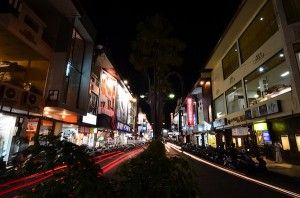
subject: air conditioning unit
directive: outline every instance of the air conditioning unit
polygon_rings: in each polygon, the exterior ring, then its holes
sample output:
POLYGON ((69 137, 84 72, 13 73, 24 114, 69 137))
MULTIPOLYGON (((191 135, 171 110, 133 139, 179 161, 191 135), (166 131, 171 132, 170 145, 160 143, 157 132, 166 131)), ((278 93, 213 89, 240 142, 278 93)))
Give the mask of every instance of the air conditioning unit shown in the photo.
POLYGON ((2 101, 9 102, 18 103, 20 101, 22 92, 24 90, 16 86, 8 84, 1 84, 0 87, 0 97, 2 101))
POLYGON ((31 92, 27 92, 23 95, 25 95, 24 100, 26 106, 31 107, 38 107, 40 106, 42 101, 42 97, 39 95, 31 92))

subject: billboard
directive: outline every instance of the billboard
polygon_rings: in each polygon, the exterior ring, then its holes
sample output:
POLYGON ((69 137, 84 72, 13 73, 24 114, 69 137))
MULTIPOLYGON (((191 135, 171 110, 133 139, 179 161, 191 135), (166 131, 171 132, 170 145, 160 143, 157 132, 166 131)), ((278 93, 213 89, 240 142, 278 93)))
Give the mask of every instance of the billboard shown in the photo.
POLYGON ((128 119, 128 114, 129 100, 130 96, 128 92, 124 88, 119 85, 118 84, 118 89, 117 106, 117 120, 123 123, 126 123, 127 125, 128 119))
POLYGON ((110 75, 110 74, 103 70, 102 70, 101 74, 100 91, 100 97, 99 114, 105 114, 111 117, 113 117, 115 112, 116 102, 117 89, 118 83, 117 85, 117 80, 110 75))

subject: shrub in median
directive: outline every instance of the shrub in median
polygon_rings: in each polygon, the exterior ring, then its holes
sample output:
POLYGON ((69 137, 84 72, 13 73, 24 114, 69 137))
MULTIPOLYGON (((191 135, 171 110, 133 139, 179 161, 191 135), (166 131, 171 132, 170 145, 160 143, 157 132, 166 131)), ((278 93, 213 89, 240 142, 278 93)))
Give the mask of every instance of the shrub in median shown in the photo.
POLYGON ((160 141, 154 141, 149 145, 148 149, 139 156, 131 160, 120 167, 117 172, 120 177, 120 190, 119 194, 125 197, 197 197, 197 192, 192 172, 191 171, 188 162, 181 158, 175 157, 167 158, 164 146, 160 141))

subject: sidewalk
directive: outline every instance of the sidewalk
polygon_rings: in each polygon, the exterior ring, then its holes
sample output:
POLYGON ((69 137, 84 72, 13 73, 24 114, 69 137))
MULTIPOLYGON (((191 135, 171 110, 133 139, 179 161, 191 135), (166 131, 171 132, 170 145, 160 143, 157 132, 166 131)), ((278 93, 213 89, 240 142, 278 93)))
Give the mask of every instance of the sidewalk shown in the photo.
POLYGON ((299 177, 300 179, 300 166, 295 165, 283 162, 284 163, 275 163, 275 161, 269 160, 264 157, 265 162, 266 160, 267 165, 266 165, 268 170, 274 172, 285 175, 292 177, 299 177))

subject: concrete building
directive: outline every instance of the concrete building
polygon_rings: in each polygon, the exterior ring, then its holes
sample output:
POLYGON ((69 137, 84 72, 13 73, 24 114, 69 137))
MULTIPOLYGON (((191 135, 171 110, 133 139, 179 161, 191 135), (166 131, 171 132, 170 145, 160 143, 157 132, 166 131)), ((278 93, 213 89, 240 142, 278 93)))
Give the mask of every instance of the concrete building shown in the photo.
POLYGON ((28 0, 2 0, 0 4, 0 64, 0 100, 1 104, 0 127, 0 154, 5 155, 7 161, 9 154, 34 143, 34 138, 38 135, 47 135, 51 133, 58 134, 64 130, 79 130, 72 126, 77 123, 80 116, 86 114, 88 110, 90 76, 94 42, 96 32, 77 1, 69 0, 65 1, 49 0, 42 1, 28 0))
POLYGON ((240 150, 254 143, 260 147, 268 157, 272 158, 272 144, 277 141, 283 145, 283 156, 286 161, 300 163, 300 71, 300 2, 296 0, 248 0, 242 2, 238 11, 230 23, 205 66, 206 69, 212 69, 212 89, 214 120, 214 127, 217 133, 219 142, 225 142, 227 146, 233 142, 240 150))

